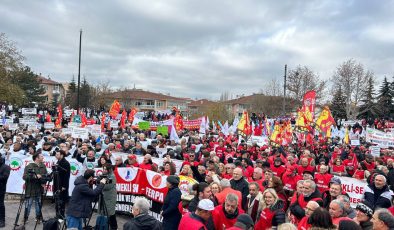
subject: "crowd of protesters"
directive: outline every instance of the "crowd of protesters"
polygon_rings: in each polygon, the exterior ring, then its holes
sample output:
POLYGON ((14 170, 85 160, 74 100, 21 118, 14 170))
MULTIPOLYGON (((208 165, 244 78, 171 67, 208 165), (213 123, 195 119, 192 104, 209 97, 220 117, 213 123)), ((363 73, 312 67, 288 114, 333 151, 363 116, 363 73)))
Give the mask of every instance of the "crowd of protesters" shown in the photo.
MULTIPOLYGON (((1 156, 0 167, 0 227, 4 226, 4 197, 7 180, 7 165, 12 154, 33 155, 34 166, 41 170, 43 156, 56 156, 60 163, 66 156, 74 158, 84 165, 87 169, 102 168, 111 176, 118 167, 136 167, 157 172, 167 176, 168 193, 164 200, 162 212, 162 224, 148 214, 149 202, 143 198, 136 200, 132 213, 135 217, 125 224, 124 229, 276 229, 394 229, 394 208, 392 204, 394 184, 394 148, 386 148, 381 150, 380 156, 373 156, 369 151, 370 144, 360 135, 360 146, 347 145, 340 137, 327 140, 320 139, 316 136, 312 143, 296 141, 286 146, 279 146, 272 144, 259 145, 243 141, 239 142, 238 135, 225 136, 220 132, 209 132, 203 135, 191 130, 183 130, 178 133, 180 138, 178 143, 166 136, 149 131, 134 130, 128 125, 125 129, 107 130, 102 137, 91 136, 86 140, 72 138, 56 129, 29 130, 24 127, 10 132, 6 125, 0 128, 1 156), (343 190, 340 177, 351 177, 368 182, 363 197, 355 208, 351 207, 349 197, 343 190), (190 176, 199 182, 191 188, 192 197, 183 197, 178 187, 180 180, 178 175, 190 176), (163 165, 157 165, 151 160, 155 157, 164 157, 163 165), (176 171, 174 159, 183 161, 180 173, 176 171), (127 159, 116 157, 112 153, 127 153, 127 159), (143 163, 137 163, 137 156, 143 156, 143 163), (160 149, 168 149, 164 155, 157 151, 160 149)), ((112 229, 117 229, 115 210, 116 196, 116 186, 107 184, 97 187, 107 193, 107 210, 112 229)), ((73 204, 61 206, 61 215, 75 214, 82 211, 74 203, 78 203, 81 197, 74 197, 73 204)), ((362 133, 368 123, 353 125, 351 132, 362 133)), ((92 175, 88 174, 83 178, 76 180, 75 185, 86 185, 92 175)), ((60 185, 62 191, 66 191, 68 187, 67 183, 60 185)), ((27 220, 30 210, 32 199, 27 206, 27 220)), ((40 187, 32 187, 33 192, 42 191, 40 187)), ((36 206, 36 216, 40 212, 36 206)), ((63 161, 63 168, 68 166, 63 161)), ((27 174, 22 179, 28 180, 27 174)), ((65 194, 64 203, 68 202, 65 194)))

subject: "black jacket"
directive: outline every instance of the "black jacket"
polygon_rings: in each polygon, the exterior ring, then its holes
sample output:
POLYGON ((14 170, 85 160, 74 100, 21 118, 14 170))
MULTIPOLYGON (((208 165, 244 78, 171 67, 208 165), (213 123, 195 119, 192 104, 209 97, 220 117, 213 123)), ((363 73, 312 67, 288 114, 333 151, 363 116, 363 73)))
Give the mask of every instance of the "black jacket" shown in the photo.
POLYGON ((92 203, 95 199, 101 192, 104 187, 104 184, 99 184, 94 190, 90 188, 88 182, 83 176, 79 176, 74 183, 75 187, 72 194, 67 210, 67 215, 79 218, 88 218, 92 211, 92 203))
POLYGON ((57 176, 55 172, 54 175, 54 189, 59 190, 61 190, 61 188, 65 188, 68 192, 69 187, 70 173, 71 173, 70 166, 69 162, 64 158, 60 160, 57 163, 58 166, 56 167, 57 169, 58 174, 57 176))
POLYGON ((177 186, 169 189, 167 194, 164 200, 162 211, 163 221, 163 229, 173 230, 174 229, 178 229, 178 226, 182 216, 178 208, 179 203, 181 200, 181 196, 182 194, 179 188, 177 186))
POLYGON ((386 185, 380 190, 378 190, 375 186, 373 182, 372 184, 367 186, 365 189, 364 195, 364 199, 368 201, 371 204, 373 204, 375 210, 378 208, 387 208, 391 207, 391 197, 392 199, 391 193, 392 193, 389 189, 387 185, 386 185))
POLYGON ((240 191, 242 194, 242 209, 244 210, 248 210, 246 209, 247 205, 247 195, 249 195, 249 185, 247 181, 246 181, 243 176, 240 180, 236 180, 232 179, 230 181, 231 187, 232 189, 240 191))
POLYGON ((200 201, 198 197, 196 195, 190 202, 188 206, 189 213, 190 212, 195 212, 197 208, 199 201, 200 201))
POLYGON ((153 217, 147 214, 141 214, 132 219, 124 224, 123 229, 124 230, 162 230, 162 223, 157 220, 153 217))
POLYGON ((283 201, 279 199, 270 209, 271 211, 275 213, 273 218, 272 221, 272 226, 278 226, 281 224, 285 223, 286 219, 286 216, 284 211, 283 210, 284 206, 284 202, 283 201))
POLYGON ((4 164, 4 161, 2 157, 0 155, 0 192, 5 192, 6 190, 6 186, 10 173, 10 167, 8 165, 4 164))
POLYGON ((366 221, 364 222, 360 222, 360 227, 361 225, 362 230, 372 230, 373 228, 373 223, 370 221, 366 221))

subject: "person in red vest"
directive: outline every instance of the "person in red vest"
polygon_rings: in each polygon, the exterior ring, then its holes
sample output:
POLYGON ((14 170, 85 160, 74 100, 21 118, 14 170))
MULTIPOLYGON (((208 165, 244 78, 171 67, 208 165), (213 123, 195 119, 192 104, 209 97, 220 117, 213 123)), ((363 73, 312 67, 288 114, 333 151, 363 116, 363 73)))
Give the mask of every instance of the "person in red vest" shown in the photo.
POLYGON ((332 167, 331 168, 331 172, 329 172, 333 175, 340 176, 345 176, 347 174, 346 171, 345 166, 346 165, 342 164, 342 160, 340 158, 336 158, 333 163, 332 167))
POLYGON ((308 159, 304 157, 305 158, 301 158, 300 163, 302 164, 298 165, 298 174, 301 175, 302 175, 304 171, 307 171, 314 172, 314 167, 309 164, 308 159))
POLYGON ((275 158, 274 163, 275 164, 271 165, 271 169, 275 176, 279 176, 277 177, 281 178, 283 174, 286 170, 286 168, 283 164, 282 159, 280 157, 276 157, 278 158, 275 158))
POLYGON ((216 199, 218 204, 220 205, 224 203, 227 196, 227 195, 231 193, 236 195, 238 198, 239 209, 242 209, 241 205, 242 203, 242 194, 240 191, 232 189, 230 181, 227 179, 223 179, 220 181, 220 185, 222 189, 222 191, 214 195, 216 199))
POLYGON ((235 165, 232 163, 227 163, 225 166, 225 171, 221 174, 223 175, 221 175, 223 179, 230 179, 228 180, 232 179, 233 173, 234 168, 235 170, 235 165))
POLYGON ((343 165, 345 166, 346 171, 349 176, 353 176, 357 167, 358 163, 356 158, 354 154, 355 153, 351 153, 347 156, 349 157, 343 161, 343 165))
POLYGON ((250 182, 254 182, 258 184, 261 192, 263 192, 265 188, 264 189, 263 182, 264 182, 263 171, 261 168, 254 168, 253 174, 251 178, 250 176, 248 179, 249 184, 250 182))
POLYGON ((192 212, 185 215, 182 218, 179 225, 178 230, 207 230, 207 229, 206 225, 209 219, 212 215, 212 211, 215 209, 212 201, 208 199, 203 199, 199 201, 199 202, 195 212, 192 212))
POLYGON ((255 227, 256 230, 271 229, 271 227, 275 227, 283 223, 285 223, 285 214, 283 209, 284 207, 284 202, 280 199, 279 198, 274 189, 269 188, 264 191, 263 196, 263 201, 261 202, 261 206, 262 212, 261 210, 260 218, 256 224, 255 227))
POLYGON ((329 190, 329 189, 328 185, 331 180, 333 176, 333 175, 327 173, 328 169, 328 166, 324 165, 321 165, 320 168, 320 173, 316 173, 315 175, 315 179, 314 180, 316 184, 319 191, 323 194, 324 192, 329 190))
POLYGON ((346 212, 345 211, 343 202, 337 199, 336 199, 332 201, 331 202, 329 206, 329 212, 332 218, 332 220, 333 224, 338 226, 339 222, 343 220, 353 220, 346 216, 346 212))
POLYGON ((335 199, 340 195, 342 194, 346 194, 347 193, 343 193, 341 181, 339 178, 335 177, 334 177, 330 180, 329 185, 329 190, 325 191, 322 195, 323 203, 322 207, 328 209, 331 201, 335 199))
POLYGON ((150 170, 157 172, 157 167, 155 163, 154 164, 151 158, 151 155, 150 154, 146 154, 143 161, 139 166, 141 169, 150 170))
POLYGON ((125 166, 128 167, 139 167, 139 165, 136 159, 136 156, 133 154, 128 154, 128 158, 124 161, 125 166))
POLYGON ((375 168, 376 164, 375 163, 372 155, 370 154, 366 154, 366 156, 365 160, 360 163, 363 167, 364 168, 365 166, 366 170, 368 170, 371 174, 372 172, 375 168))
POLYGON ((253 228, 254 224, 253 220, 251 218, 248 214, 240 214, 237 218, 237 220, 233 227, 226 229, 229 230, 251 230, 253 228))
POLYGON ((305 215, 298 224, 297 227, 298 230, 307 230, 311 228, 311 224, 308 223, 308 220, 311 215, 319 206, 319 204, 315 201, 309 201, 306 206, 305 211, 305 215))
POLYGON ((212 212, 213 222, 216 230, 217 229, 226 229, 231 227, 235 224, 237 216, 241 214, 245 212, 243 210, 238 208, 239 206, 239 200, 238 196, 232 193, 229 193, 226 197, 224 204, 216 206, 214 210, 212 212))

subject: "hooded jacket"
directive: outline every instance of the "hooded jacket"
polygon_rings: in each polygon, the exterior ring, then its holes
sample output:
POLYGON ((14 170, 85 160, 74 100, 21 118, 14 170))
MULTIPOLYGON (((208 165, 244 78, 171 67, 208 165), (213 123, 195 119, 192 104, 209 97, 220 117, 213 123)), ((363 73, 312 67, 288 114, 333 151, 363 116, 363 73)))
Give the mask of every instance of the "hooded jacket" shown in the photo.
POLYGON ((366 200, 371 204, 373 204, 375 210, 378 208, 387 208, 391 207, 391 199, 393 192, 390 190, 386 184, 380 191, 376 188, 374 183, 370 184, 372 185, 368 185, 365 189, 364 198, 366 200))
POLYGON ((162 223, 161 223, 153 217, 147 214, 140 214, 129 221, 125 223, 123 229, 126 230, 162 230, 162 223))

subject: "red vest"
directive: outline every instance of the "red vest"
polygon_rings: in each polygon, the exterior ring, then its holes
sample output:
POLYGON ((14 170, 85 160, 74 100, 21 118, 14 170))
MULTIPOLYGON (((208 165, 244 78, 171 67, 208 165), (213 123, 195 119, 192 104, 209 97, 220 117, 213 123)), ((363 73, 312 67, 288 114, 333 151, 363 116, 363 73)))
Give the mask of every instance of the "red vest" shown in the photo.
POLYGON ((205 224, 196 219, 190 216, 193 215, 190 213, 183 216, 178 227, 178 230, 198 230, 202 228, 203 228, 206 230, 206 228, 205 224))
POLYGON ((293 177, 289 176, 291 175, 291 171, 290 173, 287 172, 283 175, 282 179, 283 185, 285 190, 292 191, 294 191, 296 188, 297 182, 302 179, 302 177, 298 175, 296 175, 293 177))
POLYGON ((306 217, 303 217, 299 223, 298 222, 297 229, 300 230, 307 230, 311 228, 311 226, 312 225, 308 224, 308 217, 304 216, 306 217))
MULTIPOLYGON (((232 227, 235 223, 237 218, 231 219, 227 219, 224 213, 222 204, 218 206, 216 206, 214 210, 212 212, 212 216, 215 228, 216 229, 222 229, 225 227, 226 229, 232 227)), ((244 211, 239 209, 239 214, 243 214, 244 212, 244 211)), ((186 229, 189 230, 191 229, 186 229)))
POLYGON ((270 167, 274 175, 280 178, 281 178, 283 174, 286 170, 285 166, 282 165, 278 167, 276 167, 273 165, 270 167))
POLYGON ((322 193, 328 190, 329 190, 329 188, 328 186, 330 181, 333 176, 333 175, 327 173, 325 174, 316 173, 318 174, 315 174, 315 178, 314 180, 317 186, 318 190, 322 193))
POLYGON ((264 230, 272 227, 272 220, 275 214, 275 212, 273 212, 268 208, 266 208, 261 212, 259 221, 256 223, 255 228, 257 230, 264 230))

